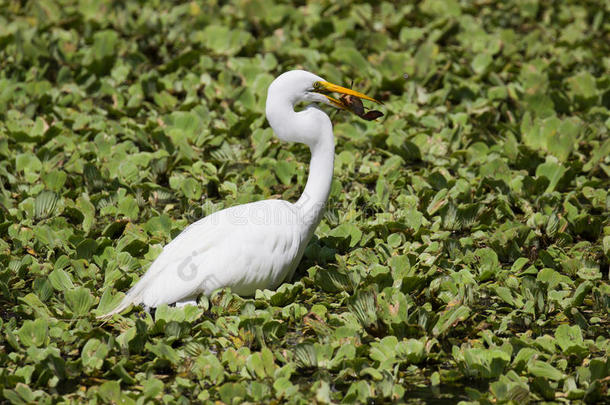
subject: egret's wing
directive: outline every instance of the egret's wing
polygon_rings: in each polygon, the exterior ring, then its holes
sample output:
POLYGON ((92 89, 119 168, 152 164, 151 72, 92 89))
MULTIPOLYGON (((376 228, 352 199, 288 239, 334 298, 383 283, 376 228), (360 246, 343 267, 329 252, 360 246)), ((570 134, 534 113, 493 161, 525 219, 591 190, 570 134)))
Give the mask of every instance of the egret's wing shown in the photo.
MULTIPOLYGON (((264 201, 247 205, 257 210, 238 215, 228 209, 216 223, 212 222, 201 225, 201 229, 190 229, 182 234, 168 246, 155 262, 149 271, 151 280, 142 296, 143 303, 148 306, 157 306, 163 303, 171 303, 193 297, 202 293, 208 294, 219 288, 231 287, 233 291, 241 295, 251 295, 259 288, 273 288, 282 281, 299 254, 301 243, 301 237, 295 225, 277 217, 278 211, 287 210, 288 206, 279 201, 264 201), (273 213, 265 219, 263 214, 273 213), (247 218, 247 221, 238 220, 247 218)), ((282 212, 285 218, 291 212, 282 212)))
POLYGON ((301 235, 297 232, 298 226, 288 203, 274 199, 230 208, 213 214, 191 225, 167 245, 138 282, 127 294, 119 306, 107 315, 118 313, 132 304, 142 303, 147 306, 155 307, 163 303, 172 303, 204 293, 208 294, 218 288, 229 286, 238 294, 251 295, 258 288, 272 288, 283 280, 299 253, 301 242, 301 235))

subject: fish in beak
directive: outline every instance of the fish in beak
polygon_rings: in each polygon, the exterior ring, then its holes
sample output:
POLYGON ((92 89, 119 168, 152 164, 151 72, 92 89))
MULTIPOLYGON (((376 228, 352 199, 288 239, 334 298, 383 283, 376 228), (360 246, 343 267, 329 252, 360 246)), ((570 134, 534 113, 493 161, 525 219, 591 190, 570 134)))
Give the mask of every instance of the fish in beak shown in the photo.
POLYGON ((314 90, 324 95, 328 100, 330 104, 340 109, 346 110, 351 112, 366 120, 373 120, 384 115, 378 110, 371 110, 366 113, 361 99, 372 101, 379 104, 383 103, 360 92, 350 89, 325 81, 319 81, 314 84, 314 90), (337 100, 324 92, 332 92, 342 94, 337 100))

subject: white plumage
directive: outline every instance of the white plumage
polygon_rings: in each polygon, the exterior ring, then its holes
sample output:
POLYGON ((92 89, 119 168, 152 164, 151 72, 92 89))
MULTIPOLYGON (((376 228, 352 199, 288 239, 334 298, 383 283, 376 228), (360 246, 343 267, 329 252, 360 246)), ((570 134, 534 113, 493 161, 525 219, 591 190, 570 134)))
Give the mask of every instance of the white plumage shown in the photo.
POLYGON ((326 103, 340 108, 348 109, 344 103, 320 92, 333 91, 375 101, 368 96, 327 82, 312 73, 296 70, 284 73, 274 80, 269 87, 266 106, 267 118, 276 135, 282 140, 307 144, 311 151, 310 171, 304 192, 296 203, 279 200, 265 200, 228 208, 208 216, 192 224, 166 246, 144 275, 130 290, 117 307, 101 317, 106 317, 119 313, 131 305, 141 304, 147 307, 156 307, 162 304, 196 304, 196 298, 201 294, 209 294, 218 288, 231 287, 232 291, 243 296, 253 295, 257 289, 274 288, 293 274, 314 231, 320 221, 330 190, 333 172, 334 144, 331 121, 323 111, 312 105, 298 112, 294 112, 294 105, 302 101, 326 103))

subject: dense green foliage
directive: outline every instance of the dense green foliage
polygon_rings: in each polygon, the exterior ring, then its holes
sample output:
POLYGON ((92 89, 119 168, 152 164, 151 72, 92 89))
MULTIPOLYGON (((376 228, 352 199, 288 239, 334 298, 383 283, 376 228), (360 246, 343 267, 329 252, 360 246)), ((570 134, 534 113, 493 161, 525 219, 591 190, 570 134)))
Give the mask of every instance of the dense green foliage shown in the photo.
POLYGON ((270 0, 241 0, 217 2, 0 0, 0 397, 14 403, 69 401, 221 401, 226 403, 284 401, 297 403, 422 401, 428 398, 523 403, 533 400, 596 401, 607 398, 610 381, 610 286, 607 279, 610 256, 610 17, 608 1, 490 1, 427 0, 417 4, 330 2, 276 3, 270 0), (330 206, 293 280, 247 299, 223 290, 187 309, 160 307, 152 316, 136 308, 103 324, 94 318, 115 305, 166 244, 191 222, 220 208, 266 198, 297 199, 306 179, 309 153, 303 145, 279 144, 264 118, 266 87, 277 74, 302 67, 336 83, 353 87, 383 100, 384 118, 370 123, 344 112, 332 112, 338 151, 330 206))

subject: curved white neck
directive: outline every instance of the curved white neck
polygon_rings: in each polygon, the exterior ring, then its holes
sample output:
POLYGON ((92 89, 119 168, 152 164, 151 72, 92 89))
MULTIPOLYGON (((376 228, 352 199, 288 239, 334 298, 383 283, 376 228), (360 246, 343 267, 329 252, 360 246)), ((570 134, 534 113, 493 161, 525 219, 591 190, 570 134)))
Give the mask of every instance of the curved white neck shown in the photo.
POLYGON ((321 220, 330 191, 332 182, 334 161, 334 138, 332 130, 332 124, 328 116, 321 110, 314 106, 310 106, 299 112, 295 112, 291 102, 268 100, 267 118, 273 130, 279 138, 288 141, 305 143, 310 147, 311 157, 308 178, 305 188, 301 196, 294 206, 299 212, 299 220, 306 226, 307 234, 311 235, 321 220), (317 130, 317 134, 304 133, 304 128, 311 132, 312 122, 317 130))
POLYGON ((300 210, 306 224, 310 227, 310 231, 313 232, 321 220, 330 193, 333 175, 334 159, 334 141, 331 126, 331 129, 328 134, 323 134, 318 142, 310 147, 311 155, 309 171, 307 182, 304 190, 300 198, 295 204, 300 210))

